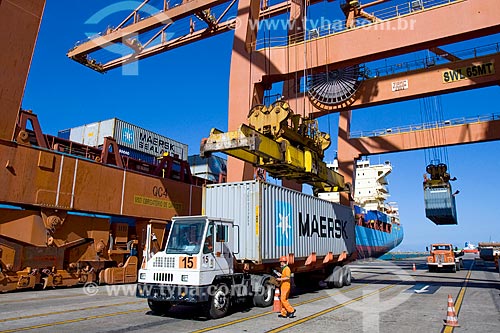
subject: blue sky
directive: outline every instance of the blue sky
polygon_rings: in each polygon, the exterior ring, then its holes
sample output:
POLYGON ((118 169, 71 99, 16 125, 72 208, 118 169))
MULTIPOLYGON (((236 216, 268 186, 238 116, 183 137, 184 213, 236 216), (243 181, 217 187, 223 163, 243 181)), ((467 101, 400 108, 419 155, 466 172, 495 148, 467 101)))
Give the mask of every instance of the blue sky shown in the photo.
MULTIPOLYGON (((200 140, 208 135, 212 127, 227 130, 228 79, 233 33, 227 33, 153 57, 139 63, 139 76, 124 76, 119 68, 106 74, 99 74, 67 58, 66 53, 74 46, 76 41, 85 39, 85 33, 99 31, 96 27, 84 23, 93 15, 107 5, 117 1, 66 1, 64 5, 48 0, 22 106, 33 110, 38 116, 44 132, 55 135, 60 130, 115 117, 148 129, 189 145, 190 154, 198 153, 200 140)), ((452 185, 461 192, 456 198, 459 226, 436 226, 425 218, 422 184, 426 163, 425 151, 395 153, 371 157, 372 164, 389 160, 394 166, 393 172, 389 177, 391 201, 397 201, 406 235, 398 250, 425 250, 425 246, 433 242, 451 242, 460 246, 466 241, 476 243, 481 241, 500 240, 500 225, 498 214, 500 179, 497 172, 500 168, 499 142, 447 147, 450 172, 459 179, 452 185)), ((358 110, 353 113, 352 130, 372 130, 420 123, 421 117, 418 100, 358 110)), ((445 119, 500 113, 497 105, 500 94, 499 86, 460 93, 451 94, 441 97, 445 119)), ((320 118, 320 129, 336 136, 337 114, 320 118)), ((447 50, 459 50, 475 45, 483 45, 500 41, 497 35, 473 43, 450 46, 447 50)), ((103 21, 116 25, 127 13, 123 12, 103 21)), ((326 154, 326 162, 335 158, 335 141, 326 154)), ((339 10, 332 10, 332 15, 337 15, 339 10)))

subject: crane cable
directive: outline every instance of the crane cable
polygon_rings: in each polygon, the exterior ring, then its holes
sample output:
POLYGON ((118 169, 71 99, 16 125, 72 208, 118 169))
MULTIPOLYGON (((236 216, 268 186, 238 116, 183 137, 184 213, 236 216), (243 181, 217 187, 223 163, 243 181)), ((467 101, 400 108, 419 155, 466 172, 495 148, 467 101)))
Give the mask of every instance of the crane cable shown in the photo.
POLYGON ((307 84, 306 80, 307 76, 307 44, 308 46, 307 39, 307 18, 308 0, 304 0, 303 21, 303 32, 304 54, 304 66, 302 82, 303 82, 303 94, 302 98, 303 102, 303 107, 302 114, 305 119, 306 105, 306 97, 305 99, 306 94, 307 84))
MULTIPOLYGON (((421 120, 424 131, 423 132, 423 139, 430 143, 430 147, 424 150, 425 160, 426 165, 443 163, 447 165, 449 171, 449 160, 447 148, 445 145, 446 141, 444 130, 441 128, 444 123, 444 113, 441 96, 433 96, 431 97, 425 97, 420 99, 419 101, 421 120), (425 128, 427 124, 428 128, 425 128)), ((426 62, 430 59, 429 51, 427 51, 426 62)))
MULTIPOLYGON (((287 9, 287 16, 289 20, 290 24, 290 26, 288 26, 286 48, 286 53, 287 71, 288 76, 290 72, 290 48, 291 38, 293 35, 291 37, 290 33, 292 28, 291 15, 291 7, 290 5, 287 9)), ((287 90, 286 95, 288 99, 289 99, 291 95, 290 92, 291 87, 290 86, 291 81, 289 77, 287 76, 286 80, 287 90)), ((295 27, 295 21, 292 26, 295 27)), ((293 81, 294 85, 295 87, 295 81, 293 81)))
MULTIPOLYGON (((265 71, 266 75, 268 76, 270 75, 271 67, 271 59, 270 61, 271 55, 271 30, 270 28, 271 24, 267 24, 267 30, 265 33, 264 31, 264 36, 266 48, 265 71), (267 38, 266 36, 266 32, 267 32, 267 38)), ((265 93, 264 100, 270 102, 271 94, 271 89, 265 89, 265 93)), ((271 20, 271 16, 269 13, 266 17, 267 21, 271 20)))

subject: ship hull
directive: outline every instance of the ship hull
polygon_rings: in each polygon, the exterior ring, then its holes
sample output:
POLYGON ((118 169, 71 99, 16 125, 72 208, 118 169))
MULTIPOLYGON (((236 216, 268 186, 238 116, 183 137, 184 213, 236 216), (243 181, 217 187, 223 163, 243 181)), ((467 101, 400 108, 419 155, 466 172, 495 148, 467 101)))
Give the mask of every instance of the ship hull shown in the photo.
POLYGON ((356 246, 358 253, 358 258, 377 258, 388 252, 399 245, 402 242, 404 234, 403 227, 399 225, 393 225, 390 232, 385 232, 362 226, 357 225, 355 229, 356 235, 356 246))

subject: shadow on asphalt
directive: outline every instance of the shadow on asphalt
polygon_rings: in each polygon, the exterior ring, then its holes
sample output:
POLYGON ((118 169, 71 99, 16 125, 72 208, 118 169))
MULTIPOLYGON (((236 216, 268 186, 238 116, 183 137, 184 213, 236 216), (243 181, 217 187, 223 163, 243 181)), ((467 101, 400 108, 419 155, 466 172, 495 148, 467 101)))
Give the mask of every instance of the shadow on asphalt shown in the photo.
MULTIPOLYGON (((169 312, 163 315, 159 315, 155 314, 151 311, 146 312, 145 314, 153 317, 183 320, 189 320, 204 321, 211 320, 216 321, 218 320, 208 319, 206 316, 204 309, 202 305, 189 305, 179 304, 172 307, 169 312)), ((325 289, 319 285, 308 286, 292 287, 292 292, 289 299, 296 299, 305 294, 316 294, 325 289)), ((260 308, 253 305, 251 301, 242 301, 232 306, 228 315, 236 313, 246 313, 250 311, 254 308, 262 309, 266 312, 272 310, 272 307, 266 308, 260 308)))

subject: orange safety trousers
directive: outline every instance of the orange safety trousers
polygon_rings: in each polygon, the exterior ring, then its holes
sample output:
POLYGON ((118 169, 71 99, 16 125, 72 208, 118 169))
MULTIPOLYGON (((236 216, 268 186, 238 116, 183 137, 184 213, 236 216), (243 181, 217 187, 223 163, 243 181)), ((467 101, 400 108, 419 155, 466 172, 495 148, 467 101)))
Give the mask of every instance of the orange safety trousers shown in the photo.
POLYGON ((289 295, 290 291, 290 286, 291 288, 290 282, 282 282, 280 289, 280 299, 282 307, 281 310, 281 315, 285 316, 289 313, 295 312, 294 311, 294 309, 290 304, 288 300, 289 295))

